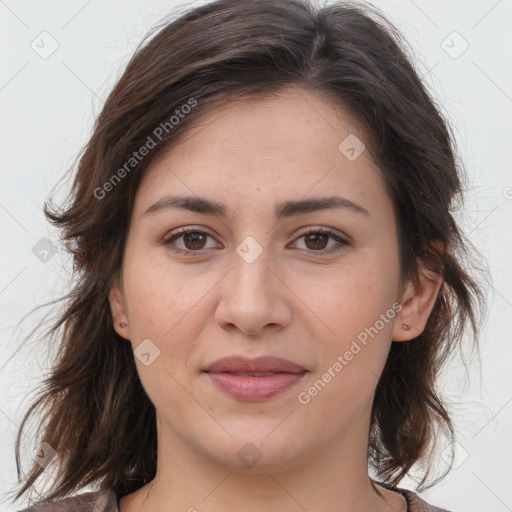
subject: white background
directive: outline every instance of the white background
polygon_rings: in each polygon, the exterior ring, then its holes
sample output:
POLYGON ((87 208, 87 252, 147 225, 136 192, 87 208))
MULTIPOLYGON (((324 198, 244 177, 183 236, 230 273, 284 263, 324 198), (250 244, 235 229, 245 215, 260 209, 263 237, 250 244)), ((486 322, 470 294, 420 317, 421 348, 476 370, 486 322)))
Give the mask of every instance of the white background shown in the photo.
MULTIPOLYGON (((13 444, 16 428, 49 362, 39 345, 18 346, 40 315, 34 314, 21 324, 20 319, 36 305, 60 297, 66 291, 71 268, 69 259, 60 251, 44 263, 31 250, 44 236, 57 243, 56 233, 45 221, 41 209, 44 200, 72 163, 91 133, 93 119, 144 33, 178 3, 171 1, 26 1, 0 0, 0 34, 2 46, 0 74, 2 185, 0 189, 0 216, 2 243, 0 285, 1 328, 0 373, 0 510, 10 512, 21 509, 23 504, 9 505, 3 497, 16 481, 13 444), (31 47, 32 41, 42 47, 40 34, 46 30, 59 44, 55 52, 44 60, 31 47)), ((504 512, 512 509, 511 463, 512 381, 510 366, 512 351, 508 323, 512 313, 511 271, 512 173, 510 169, 512 134, 512 34, 512 0, 482 0, 470 2, 459 0, 379 0, 374 2, 405 35, 416 55, 416 67, 456 131, 459 152, 469 176, 463 228, 488 261, 492 282, 488 296, 489 315, 481 336, 481 365, 469 364, 470 385, 463 387, 464 369, 460 360, 454 361, 441 384, 451 400, 458 440, 457 466, 442 482, 420 495, 431 503, 456 512, 504 512), (457 58, 451 58, 463 49, 464 39, 470 46, 457 58)), ((413 480, 403 481, 400 486, 415 490, 413 480)), ((69 180, 64 183, 56 197, 62 198, 69 180)))

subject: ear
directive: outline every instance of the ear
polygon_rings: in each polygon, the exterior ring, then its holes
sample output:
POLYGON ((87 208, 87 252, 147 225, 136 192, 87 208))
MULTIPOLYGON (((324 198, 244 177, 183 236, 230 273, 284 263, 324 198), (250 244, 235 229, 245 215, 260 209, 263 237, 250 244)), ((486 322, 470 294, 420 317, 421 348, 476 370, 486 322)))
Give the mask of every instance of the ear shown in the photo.
POLYGON ((117 333, 124 339, 129 340, 130 338, 129 322, 127 312, 126 301, 123 289, 119 279, 117 278, 111 288, 109 295, 109 301, 111 313, 113 321, 113 326, 117 333))
MULTIPOLYGON (((442 272, 437 273, 430 270, 426 269, 424 264, 420 261, 419 275, 416 282, 408 281, 400 301, 402 308, 397 314, 392 333, 392 341, 400 342, 410 340, 420 335, 424 330, 429 317, 431 313, 443 282, 443 276, 442 272)), ((444 251, 444 245, 441 241, 436 241, 431 244, 435 245, 438 250, 444 251)))

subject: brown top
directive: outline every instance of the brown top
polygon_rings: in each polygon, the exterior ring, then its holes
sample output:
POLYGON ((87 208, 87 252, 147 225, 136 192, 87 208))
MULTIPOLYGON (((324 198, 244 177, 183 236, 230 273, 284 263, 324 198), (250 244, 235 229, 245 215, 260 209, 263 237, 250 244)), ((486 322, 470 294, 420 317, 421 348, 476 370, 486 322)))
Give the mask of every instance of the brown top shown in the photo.
MULTIPOLYGON (((40 502, 33 505, 18 512, 119 512, 119 498, 111 487, 97 491, 92 491, 84 493, 52 502, 40 502)), ((407 502, 407 512, 450 512, 450 511, 430 505, 412 491, 396 487, 392 487, 393 490, 402 494, 407 502)))

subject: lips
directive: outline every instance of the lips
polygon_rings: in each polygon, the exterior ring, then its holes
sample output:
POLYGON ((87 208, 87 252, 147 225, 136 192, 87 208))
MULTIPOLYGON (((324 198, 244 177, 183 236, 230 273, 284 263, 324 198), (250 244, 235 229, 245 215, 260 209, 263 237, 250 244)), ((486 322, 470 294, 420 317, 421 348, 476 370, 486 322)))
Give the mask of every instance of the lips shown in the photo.
POLYGON ((263 356, 252 360, 241 356, 233 356, 217 360, 204 371, 216 388, 226 394, 234 398, 245 401, 259 401, 268 399, 291 388, 301 380, 308 371, 297 364, 285 359, 273 356, 263 356))
POLYGON ((275 356, 264 356, 254 359, 249 359, 242 356, 232 356, 217 360, 203 371, 211 373, 233 373, 243 375, 256 375, 271 374, 280 372, 297 374, 306 372, 306 369, 291 361, 275 356))

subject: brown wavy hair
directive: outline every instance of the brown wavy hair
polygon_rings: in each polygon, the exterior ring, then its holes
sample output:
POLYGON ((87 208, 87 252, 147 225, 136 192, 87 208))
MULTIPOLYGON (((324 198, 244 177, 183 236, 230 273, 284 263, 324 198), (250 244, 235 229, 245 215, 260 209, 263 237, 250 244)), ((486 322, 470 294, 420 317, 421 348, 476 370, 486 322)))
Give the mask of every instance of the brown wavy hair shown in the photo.
POLYGON ((155 409, 139 381, 131 346, 114 331, 108 294, 120 271, 133 203, 142 174, 153 159, 173 145, 207 109, 239 100, 265 97, 291 85, 322 95, 353 114, 364 129, 367 149, 381 170, 396 213, 402 279, 418 279, 421 261, 427 269, 443 276, 443 283, 424 331, 410 342, 393 343, 375 394, 369 434, 368 460, 383 484, 395 485, 417 464, 426 468, 419 485, 428 488, 434 450, 442 434, 454 445, 454 429, 448 412, 435 387, 438 373, 470 328, 472 347, 478 349, 479 315, 484 306, 483 289, 473 274, 476 251, 457 225, 452 213, 462 205, 464 170, 456 154, 454 135, 413 66, 411 52, 397 29, 372 4, 338 3, 320 6, 306 0, 222 0, 196 7, 158 25, 141 42, 97 117, 91 138, 77 158, 75 175, 64 209, 46 201, 43 213, 61 230, 64 247, 72 256, 74 281, 71 292, 60 299, 64 307, 46 335, 58 347, 54 365, 21 423, 15 445, 19 487, 15 501, 30 489, 46 468, 32 460, 28 473, 22 476, 20 456, 21 439, 28 419, 42 411, 37 447, 47 443, 57 453, 50 467, 57 470, 45 499, 63 498, 90 484, 114 488, 121 495, 133 492, 153 479, 156 473, 157 441, 155 409), (116 182, 112 177, 150 138, 157 144, 116 182), (192 102, 196 104, 156 141, 155 131, 192 102), (442 251, 432 243, 438 239, 446 247, 442 251))

